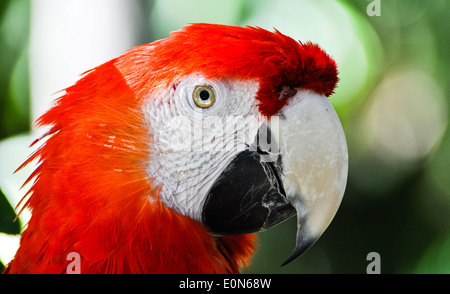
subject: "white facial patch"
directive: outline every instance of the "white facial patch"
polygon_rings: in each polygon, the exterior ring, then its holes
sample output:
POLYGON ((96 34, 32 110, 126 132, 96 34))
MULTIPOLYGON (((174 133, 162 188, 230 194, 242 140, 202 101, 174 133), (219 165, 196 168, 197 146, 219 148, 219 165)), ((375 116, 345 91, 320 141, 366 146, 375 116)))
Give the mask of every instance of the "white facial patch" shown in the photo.
POLYGON ((144 111, 151 136, 151 146, 148 170, 148 176, 152 179, 154 184, 161 186, 160 198, 165 205, 190 218, 200 221, 204 201, 211 186, 234 157, 253 143, 259 127, 263 120, 259 113, 255 96, 260 84, 255 81, 227 80, 208 80, 198 73, 187 77, 176 84, 170 85, 168 89, 157 93, 146 102, 144 111), (197 106, 193 99, 193 92, 199 86, 206 86, 212 89, 214 93, 214 102, 210 107, 204 108, 197 106))

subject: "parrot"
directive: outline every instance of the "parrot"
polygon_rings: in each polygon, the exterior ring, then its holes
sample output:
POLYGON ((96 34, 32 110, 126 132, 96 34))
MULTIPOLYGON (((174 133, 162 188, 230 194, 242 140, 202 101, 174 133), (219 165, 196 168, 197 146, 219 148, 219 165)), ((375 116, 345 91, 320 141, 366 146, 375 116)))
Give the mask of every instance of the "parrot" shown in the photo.
POLYGON ((348 170, 348 151, 343 127, 329 99, 334 92, 339 79, 336 62, 317 43, 297 41, 275 29, 271 31, 255 26, 234 26, 219 24, 194 23, 186 25, 166 38, 132 48, 117 57, 83 73, 74 84, 61 91, 51 108, 36 121, 36 126, 49 129, 31 145, 40 145, 17 170, 34 162, 35 168, 23 185, 32 184, 19 205, 31 210, 31 216, 21 236, 20 245, 14 257, 6 266, 4 273, 38 273, 67 274, 76 256, 80 273, 228 274, 241 272, 250 265, 258 245, 257 234, 295 216, 297 221, 295 247, 284 264, 291 262, 306 251, 321 236, 336 214, 344 195, 348 170))

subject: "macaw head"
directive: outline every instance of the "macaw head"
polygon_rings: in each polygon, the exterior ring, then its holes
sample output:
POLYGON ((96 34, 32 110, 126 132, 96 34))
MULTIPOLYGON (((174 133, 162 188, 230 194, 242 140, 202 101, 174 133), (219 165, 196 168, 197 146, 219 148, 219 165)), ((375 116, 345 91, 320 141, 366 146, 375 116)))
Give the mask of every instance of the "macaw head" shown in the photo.
MULTIPOLYGON (((296 258, 317 240, 336 214, 345 190, 348 162, 346 140, 339 119, 328 98, 333 92, 338 81, 336 63, 318 45, 298 42, 276 31, 270 32, 260 28, 202 24, 193 24, 184 27, 165 39, 131 49, 120 56, 88 72, 73 86, 67 89, 50 111, 40 118, 39 124, 52 126, 47 141, 29 160, 40 157, 41 164, 29 180, 37 176, 28 204, 36 215, 48 213, 51 217, 32 218, 28 228, 40 227, 52 232, 68 227, 67 222, 74 223, 71 233, 61 233, 61 243, 73 238, 80 249, 84 235, 74 236, 89 227, 90 245, 93 239, 106 243, 102 229, 115 223, 114 234, 126 233, 138 226, 129 224, 123 229, 127 216, 138 223, 148 217, 147 208, 160 205, 201 225, 213 236, 246 234, 265 230, 295 215, 298 228, 295 248, 286 263, 296 258), (55 195, 51 201, 43 195, 55 195), (65 224, 54 225, 59 220, 65 224), (120 214, 122 221, 115 220, 120 214)), ((161 226, 158 232, 164 233, 161 223, 154 223, 152 228, 161 226)))
POLYGON ((117 65, 130 86, 140 93, 145 120, 151 137, 150 156, 147 162, 147 174, 154 184, 161 187, 159 197, 164 204, 181 214, 204 224, 212 234, 245 234, 267 229, 296 214, 298 221, 298 229, 296 247, 289 261, 304 252, 322 233, 331 221, 339 206, 345 189, 348 157, 345 137, 337 115, 327 97, 332 94, 338 80, 335 62, 315 44, 297 42, 277 31, 273 33, 259 28, 198 24, 186 26, 166 39, 130 52, 127 59, 120 60, 117 65))

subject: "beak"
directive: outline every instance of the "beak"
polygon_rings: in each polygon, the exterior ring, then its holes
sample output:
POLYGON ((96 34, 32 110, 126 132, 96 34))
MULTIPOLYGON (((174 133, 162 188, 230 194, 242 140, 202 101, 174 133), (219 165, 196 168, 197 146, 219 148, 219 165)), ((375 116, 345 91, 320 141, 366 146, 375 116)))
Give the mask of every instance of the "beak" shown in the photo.
POLYGON ((202 221, 212 233, 220 235, 230 235, 251 233, 267 229, 297 214, 297 227, 296 246, 284 265, 292 261, 303 253, 321 236, 337 212, 345 190, 348 168, 348 152, 344 133, 338 117, 328 99, 311 91, 301 90, 296 93, 282 110, 280 116, 273 117, 259 130, 255 144, 237 155, 214 183, 209 191, 203 206, 202 221))

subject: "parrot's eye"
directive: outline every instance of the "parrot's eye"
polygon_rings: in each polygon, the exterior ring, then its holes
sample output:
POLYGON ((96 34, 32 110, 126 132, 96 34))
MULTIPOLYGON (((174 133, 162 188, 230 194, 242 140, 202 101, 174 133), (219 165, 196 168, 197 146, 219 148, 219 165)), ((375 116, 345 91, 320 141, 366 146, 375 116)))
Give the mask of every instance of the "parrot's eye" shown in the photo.
POLYGON ((193 93, 193 99, 195 103, 198 107, 205 108, 212 106, 215 100, 215 95, 211 87, 207 86, 200 86, 196 87, 193 93))

